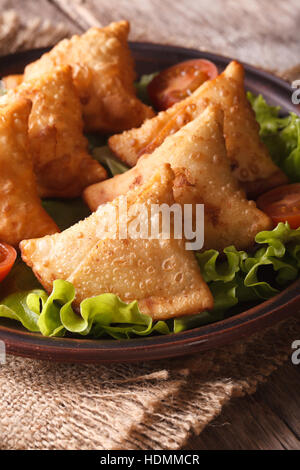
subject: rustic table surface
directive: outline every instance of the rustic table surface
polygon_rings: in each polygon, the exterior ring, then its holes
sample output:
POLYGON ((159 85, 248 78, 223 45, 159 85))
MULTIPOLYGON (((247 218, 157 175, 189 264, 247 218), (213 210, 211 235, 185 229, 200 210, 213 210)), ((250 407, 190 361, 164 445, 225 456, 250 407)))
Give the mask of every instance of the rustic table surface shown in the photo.
MULTIPOLYGON (((300 62, 300 38, 298 28, 300 17, 300 7, 299 0, 272 0, 241 0, 237 3, 233 0, 142 0, 0 0, 1 11, 12 8, 19 12, 21 18, 25 21, 38 16, 55 23, 61 22, 65 24, 70 33, 82 31, 93 25, 105 25, 111 21, 125 18, 131 21, 131 40, 174 44, 208 50, 237 58, 270 70, 283 71, 297 66, 300 62)), ((198 437, 192 437, 185 448, 195 450, 210 449, 300 449, 300 412, 298 394, 300 386, 300 368, 286 362, 253 396, 237 399, 226 407, 221 415, 198 437)))

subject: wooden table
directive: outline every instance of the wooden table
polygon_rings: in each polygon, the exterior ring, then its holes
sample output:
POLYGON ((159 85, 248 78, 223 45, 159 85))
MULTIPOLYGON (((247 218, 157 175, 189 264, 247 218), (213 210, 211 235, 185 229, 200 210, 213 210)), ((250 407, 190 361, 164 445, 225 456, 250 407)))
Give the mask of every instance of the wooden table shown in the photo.
MULTIPOLYGON (((84 30, 91 25, 104 25, 113 20, 125 18, 131 21, 132 26, 131 39, 135 40, 195 47, 231 56, 268 69, 280 71, 296 66, 300 61, 300 39, 298 28, 300 13, 300 5, 298 0, 251 0, 242 0, 235 2, 228 0, 187 0, 183 1, 165 0, 32 0, 0 0, 1 10, 13 8, 22 14, 23 19, 41 16, 54 22, 64 22, 71 33, 84 30)), ((298 395, 300 384, 300 368, 288 362, 282 367, 252 396, 235 400, 225 408, 222 414, 198 437, 192 437, 185 448, 194 450, 211 449, 300 449, 300 413, 298 395)))

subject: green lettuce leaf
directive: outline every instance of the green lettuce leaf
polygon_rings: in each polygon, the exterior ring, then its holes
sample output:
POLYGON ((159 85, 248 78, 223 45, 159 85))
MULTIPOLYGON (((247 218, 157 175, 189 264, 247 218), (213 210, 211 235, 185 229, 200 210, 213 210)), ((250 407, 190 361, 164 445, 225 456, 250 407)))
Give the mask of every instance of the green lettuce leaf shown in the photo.
POLYGON ((225 256, 221 257, 219 251, 215 250, 208 250, 202 253, 196 253, 196 255, 201 271, 203 275, 204 279, 207 283, 211 281, 220 281, 227 282, 232 281, 235 277, 236 273, 240 270, 240 260, 247 256, 246 253, 237 251, 234 246, 230 246, 232 247, 225 248, 223 252, 225 256))
POLYGON ((290 117, 279 118, 279 114, 280 110, 280 106, 274 106, 268 105, 262 95, 256 96, 250 92, 247 93, 248 100, 249 100, 256 115, 256 118, 260 125, 260 134, 263 136, 276 134, 279 130, 284 128, 288 125, 290 121, 290 117))
POLYGON ((5 87, 4 83, 1 79, 0 81, 0 96, 4 95, 8 92, 7 91, 5 87))
POLYGON ((137 96, 141 101, 148 105, 151 105, 151 101, 148 94, 147 89, 147 88, 149 84, 152 80, 159 72, 154 72, 156 73, 146 74, 142 75, 139 80, 135 84, 137 96))
POLYGON ((238 251, 233 247, 226 248, 223 253, 213 250, 209 250, 203 253, 195 253, 202 273, 214 296, 215 302, 215 308, 226 311, 235 305, 245 302, 253 302, 270 298, 298 277, 300 264, 300 228, 292 231, 288 224, 280 223, 274 230, 260 232, 256 237, 256 243, 262 246, 253 253, 238 251), (230 292, 232 299, 228 301, 228 293, 222 291, 222 287, 231 282, 233 287, 230 292))
POLYGON ((285 152, 285 157, 287 157, 293 150, 299 146, 299 117, 294 113, 290 113, 289 117, 287 117, 286 125, 282 127, 280 134, 279 132, 279 137, 283 144, 285 152))
POLYGON ((108 136, 100 134, 92 133, 94 134, 85 134, 86 138, 87 137, 89 145, 89 150, 92 154, 92 152, 94 149, 94 148, 103 146, 107 144, 108 136))
POLYGON ((108 146, 101 146, 103 147, 98 147, 94 148, 93 153, 93 157, 109 170, 112 176, 126 172, 129 168, 118 160, 111 151, 108 146))
POLYGON ((175 318, 173 321, 173 333, 177 333, 191 329, 197 328, 201 326, 216 322, 224 319, 223 313, 219 311, 213 311, 209 312, 205 311, 199 314, 181 317, 175 318))
POLYGON ((11 294, 21 291, 28 291, 36 289, 41 289, 41 286, 37 279, 34 275, 31 269, 18 257, 12 269, 8 275, 0 284, 0 299, 4 298, 11 294))
POLYGON ((261 95, 256 96, 249 92, 247 96, 255 112, 257 120, 260 126, 260 137, 267 147, 273 160, 287 175, 292 182, 300 182, 300 118, 295 113, 291 113, 286 117, 280 117, 280 107, 271 106, 267 104, 265 100, 261 95))
POLYGON ((39 332, 46 336, 76 335, 97 338, 108 336, 117 339, 124 339, 136 336, 144 336, 154 334, 171 334, 221 320, 274 295, 299 276, 300 262, 300 229, 294 230, 287 224, 280 223, 274 230, 260 232, 256 237, 257 249, 250 253, 236 250, 234 246, 228 247, 221 253, 215 250, 208 250, 202 253, 195 253, 202 273, 214 297, 214 307, 212 311, 163 321, 153 321, 151 317, 140 312, 137 301, 127 304, 113 294, 109 293, 86 299, 80 303, 79 312, 75 312, 72 306, 75 296, 75 290, 72 284, 63 280, 54 280, 52 293, 48 296, 41 288, 30 270, 19 260, 11 273, 0 286, 0 293, 2 300, 0 304, 0 316, 19 321, 27 330, 39 332))
POLYGON ((19 321, 26 329, 32 332, 39 332, 40 330, 38 323, 39 316, 27 306, 27 299, 28 295, 36 295, 40 298, 45 300, 47 295, 44 291, 40 290, 36 290, 32 291, 23 291, 12 294, 8 296, 1 301, 0 310, 0 317, 8 318, 19 321))
POLYGON ((38 295, 43 299, 48 298, 47 294, 43 291, 39 283, 30 268, 18 258, 13 268, 7 277, 0 284, 0 298, 2 299, 0 303, 0 317, 8 318, 19 321, 24 327, 30 331, 36 332, 40 331, 37 323, 38 319, 38 315, 27 306, 27 298, 29 294, 34 293, 38 295))
POLYGON ((81 198, 76 198, 74 199, 63 199, 65 200, 57 199, 49 199, 43 200, 43 206, 44 208, 57 224, 62 231, 73 225, 79 221, 84 219, 89 216, 91 212, 88 207, 81 198))
POLYGON ((286 147, 286 153, 288 153, 287 157, 283 160, 281 166, 291 182, 300 182, 300 118, 293 118, 289 126, 286 127, 282 132, 281 136, 285 143, 286 147))
POLYGON ((91 335, 96 338, 105 335, 109 335, 117 339, 128 338, 132 336, 139 336, 148 335, 154 332, 165 334, 170 334, 170 329, 165 322, 159 321, 154 324, 150 316, 142 314, 139 310, 137 302, 135 301, 129 304, 122 301, 115 295, 109 293, 86 299, 81 304, 79 313, 74 312, 72 306, 75 296, 75 290, 72 284, 63 280, 56 280, 53 284, 53 290, 50 296, 45 300, 45 296, 38 292, 32 292, 27 297, 27 306, 31 310, 38 316, 38 327, 42 334, 46 336, 64 336, 66 332, 83 335, 91 335))

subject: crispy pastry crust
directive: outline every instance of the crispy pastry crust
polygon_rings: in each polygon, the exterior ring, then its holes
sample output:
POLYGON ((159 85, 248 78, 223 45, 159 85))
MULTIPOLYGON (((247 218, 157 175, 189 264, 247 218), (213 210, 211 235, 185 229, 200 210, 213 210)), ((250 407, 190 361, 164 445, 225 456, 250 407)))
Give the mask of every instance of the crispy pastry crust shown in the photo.
POLYGON ((205 204, 205 241, 204 248, 222 249, 227 246, 233 244, 240 249, 245 249, 253 245, 255 236, 259 231, 271 228, 272 224, 268 216, 258 210, 254 202, 247 200, 244 192, 232 173, 227 155, 223 134, 223 111, 213 106, 209 106, 203 113, 175 134, 166 138, 162 145, 151 154, 141 157, 136 166, 124 174, 118 175, 99 184, 93 185, 84 191, 84 198, 91 209, 95 210, 100 204, 109 201, 122 194, 126 194, 130 189, 143 184, 153 175, 157 167, 167 162, 171 164, 173 169, 181 168, 185 169, 185 180, 177 180, 174 192, 176 202, 191 204, 200 203, 205 204))
MULTIPOLYGON (((37 240, 30 240, 21 243, 22 257, 27 264, 32 267, 36 275, 49 292, 54 279, 61 278, 72 282, 76 289, 76 299, 74 304, 77 309, 82 299, 109 292, 115 293, 126 303, 136 299, 142 312, 148 314, 154 319, 166 319, 195 313, 213 308, 213 298, 207 285, 203 279, 193 253, 185 250, 185 240, 166 239, 162 237, 158 239, 136 239, 129 236, 124 239, 107 237, 99 240, 97 231, 106 221, 111 222, 114 202, 106 206, 106 211, 100 209, 90 217, 60 234, 37 240)), ((128 196, 128 213, 134 204, 145 204, 148 209, 150 204, 174 204, 172 189, 174 182, 174 174, 169 165, 163 165, 155 175, 143 187, 135 189, 128 196)))
POLYGON ((58 66, 71 64, 74 84, 79 94, 82 106, 86 131, 99 131, 105 133, 119 132, 142 124, 145 119, 155 116, 152 108, 143 104, 136 96, 134 85, 135 76, 133 59, 127 41, 129 30, 129 24, 126 20, 109 24, 106 28, 93 27, 82 35, 75 35, 70 39, 66 39, 57 44, 50 52, 45 54, 37 61, 30 64, 26 67, 24 76, 25 80, 40 76, 51 71, 58 66))
POLYGON ((83 133, 83 125, 80 102, 72 80, 72 72, 70 66, 64 66, 42 76, 25 82, 17 89, 17 93, 32 100, 33 104, 29 119, 29 142, 39 189, 40 197, 55 197, 70 198, 80 196, 85 186, 101 181, 107 177, 106 170, 88 154, 88 142, 83 133))
POLYGON ((5 77, 4 76, 1 80, 3 83, 6 90, 14 89, 22 83, 23 79, 23 74, 15 74, 13 75, 9 75, 5 77))
POLYGON ((245 92, 244 85, 244 70, 242 65, 234 61, 229 64, 225 71, 215 79, 206 82, 194 92, 191 96, 160 113, 152 119, 145 122, 140 128, 127 131, 122 134, 113 136, 109 140, 109 146, 116 155, 129 166, 134 166, 142 155, 151 153, 164 142, 167 136, 176 132, 186 124, 196 118, 210 104, 214 104, 220 107, 224 113, 224 134, 227 152, 233 173, 250 196, 253 197, 279 184, 287 183, 287 177, 272 161, 266 148, 261 141, 259 135, 259 126, 245 92))
POLYGON ((57 232, 59 228, 42 207, 41 202, 38 196, 31 158, 28 147, 28 118, 31 108, 30 100, 16 99, 7 104, 5 96, 4 100, 0 102, 0 241, 16 246, 22 240, 27 238, 38 237, 57 232))

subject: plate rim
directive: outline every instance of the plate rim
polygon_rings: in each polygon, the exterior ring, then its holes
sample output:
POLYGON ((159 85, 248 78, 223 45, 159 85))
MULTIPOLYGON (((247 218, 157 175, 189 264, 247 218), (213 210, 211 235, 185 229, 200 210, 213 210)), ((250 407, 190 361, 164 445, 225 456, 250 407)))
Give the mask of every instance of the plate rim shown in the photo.
POLYGON ((164 336, 162 335, 150 337, 119 340, 110 339, 98 340, 94 339, 58 338, 45 337, 37 333, 33 333, 4 326, 0 326, 0 338, 5 341, 7 353, 38 359, 53 360, 59 362, 103 363, 126 362, 138 362, 146 360, 158 360, 190 354, 226 345, 230 336, 232 342, 249 336, 257 331, 256 326, 258 320, 263 329, 269 326, 275 325, 279 321, 298 313, 296 308, 300 308, 300 278, 287 288, 272 298, 250 309, 221 321, 182 332, 164 336), (120 344, 126 345, 125 351, 127 355, 126 359, 120 360, 120 344), (18 344, 14 339, 18 338, 23 337, 23 347, 21 351, 18 344), (283 298, 295 293, 296 294, 282 303, 283 298), (140 343, 143 338, 144 344, 140 343), (222 328, 227 325, 226 330, 222 328), (34 342, 30 340, 34 338, 34 342))
MULTIPOLYGON (((294 315, 300 306, 300 278, 280 293, 270 299, 240 313, 221 321, 182 332, 164 336, 142 337, 124 340, 104 339, 100 340, 80 338, 58 338, 44 337, 39 334, 0 325, 0 339, 4 340, 7 353, 20 356, 63 362, 77 362, 85 363, 96 362, 101 363, 124 362, 137 362, 147 360, 157 360, 189 354, 221 346, 251 334, 257 330, 256 326, 258 322, 265 328, 274 324, 286 317, 294 315)), ((129 43, 132 50, 137 52, 160 51, 164 50, 179 54, 206 58, 226 66, 233 58, 197 49, 156 43, 138 41, 129 43)), ((293 90, 290 84, 281 78, 269 72, 242 61, 238 61, 244 65, 246 72, 272 83, 290 94, 293 90)), ((41 54, 51 49, 47 47, 28 50, 0 57, 0 65, 6 62, 13 62, 30 54, 41 54)))
MULTIPOLYGON (((167 44, 154 43, 143 41, 129 41, 129 44, 132 49, 146 49, 150 47, 158 50, 162 48, 162 47, 170 50, 171 51, 173 50, 179 53, 186 54, 205 55, 209 60, 214 61, 214 60, 221 61, 225 64, 227 64, 232 61, 237 61, 250 71, 256 75, 260 75, 269 79, 270 79, 279 85, 282 86, 290 91, 293 90, 289 82, 280 77, 280 76, 260 67, 257 67, 245 61, 240 60, 226 55, 220 54, 215 53, 204 50, 173 45, 167 44)), ((52 48, 46 48, 48 50, 52 48)))
MULTIPOLYGON (((294 91, 288 81, 273 73, 260 67, 257 67, 245 61, 225 55, 194 48, 190 48, 168 44, 155 43, 143 41, 129 41, 130 49, 133 50, 146 50, 150 48, 160 50, 163 48, 177 53, 184 54, 202 55, 213 61, 216 60, 227 64, 231 61, 235 60, 242 64, 248 71, 268 79, 289 91, 294 91)), ((30 53, 42 54, 49 51, 55 44, 53 46, 34 48, 0 56, 0 63, 5 61, 14 63, 15 58, 21 58, 30 53)))

